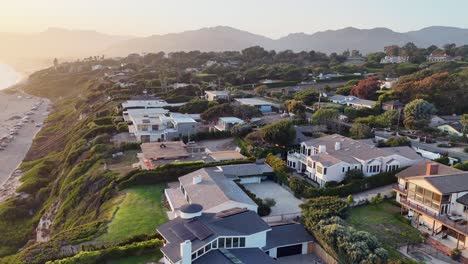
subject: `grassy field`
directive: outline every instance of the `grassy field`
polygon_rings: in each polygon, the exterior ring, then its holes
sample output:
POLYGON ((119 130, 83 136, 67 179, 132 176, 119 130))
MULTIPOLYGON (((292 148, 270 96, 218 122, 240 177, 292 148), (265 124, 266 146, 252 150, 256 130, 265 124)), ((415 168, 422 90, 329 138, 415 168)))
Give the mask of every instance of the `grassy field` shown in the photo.
POLYGON ((400 258, 400 254, 396 249, 397 246, 413 243, 421 242, 421 236, 419 231, 415 228, 411 226, 407 220, 400 216, 400 208, 388 202, 386 202, 376 205, 367 205, 351 209, 349 215, 346 220, 348 223, 357 229, 369 232, 377 237, 378 239, 389 252, 391 258, 400 258))
POLYGON ((163 206, 162 202, 164 186, 162 185, 150 185, 148 186, 140 186, 131 188, 127 190, 124 200, 120 205, 115 215, 113 220, 109 223, 107 233, 106 233, 97 239, 101 241, 113 241, 111 242, 121 241, 132 237, 138 235, 146 234, 150 235, 156 233, 156 227, 167 221, 167 217, 166 210, 163 206))
POLYGON ((115 260, 110 260, 105 263, 109 264, 144 264, 150 262, 155 262, 159 261, 162 257, 163 256, 161 252, 159 251, 154 253, 141 255, 139 256, 132 256, 115 260))

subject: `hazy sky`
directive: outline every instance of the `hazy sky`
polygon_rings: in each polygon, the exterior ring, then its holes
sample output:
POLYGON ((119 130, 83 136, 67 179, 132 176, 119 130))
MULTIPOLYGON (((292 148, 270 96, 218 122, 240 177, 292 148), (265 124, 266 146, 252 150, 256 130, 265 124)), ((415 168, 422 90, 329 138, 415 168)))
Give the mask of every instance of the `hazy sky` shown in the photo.
POLYGON ((293 32, 311 33, 328 29, 337 29, 349 26, 360 28, 387 27, 400 32, 418 29, 433 25, 444 25, 468 28, 468 20, 467 16, 468 0, 319 0, 186 0, 0 0, 0 32, 39 32, 51 27, 60 27, 72 29, 90 29, 113 34, 144 36, 155 34, 162 34, 219 25, 230 26, 255 33, 277 38, 293 32))

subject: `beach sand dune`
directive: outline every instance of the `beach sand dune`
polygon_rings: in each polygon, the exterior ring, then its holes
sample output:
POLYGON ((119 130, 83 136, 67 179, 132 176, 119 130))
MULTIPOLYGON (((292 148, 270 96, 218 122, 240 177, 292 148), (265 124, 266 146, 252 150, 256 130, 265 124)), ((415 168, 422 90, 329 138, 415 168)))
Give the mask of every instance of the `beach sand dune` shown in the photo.
POLYGON ((17 135, 13 135, 13 139, 5 140, 3 148, 0 152, 0 201, 5 199, 5 196, 11 196, 18 185, 18 178, 22 173, 16 173, 10 178, 12 174, 23 160, 31 145, 34 137, 41 128, 38 124, 42 124, 47 116, 47 108, 49 104, 48 100, 21 93, 10 94, 0 91, 0 139, 10 136, 10 130, 19 123, 23 123, 22 127, 17 129, 17 135), (33 108, 37 105, 37 109, 33 108))

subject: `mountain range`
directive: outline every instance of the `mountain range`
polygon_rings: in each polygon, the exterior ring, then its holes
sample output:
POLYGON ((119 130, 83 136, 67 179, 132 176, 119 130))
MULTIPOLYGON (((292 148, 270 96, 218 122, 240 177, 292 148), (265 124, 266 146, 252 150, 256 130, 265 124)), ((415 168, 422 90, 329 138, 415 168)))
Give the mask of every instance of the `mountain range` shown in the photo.
POLYGON ((356 49, 365 54, 370 52, 383 51, 384 46, 394 44, 403 45, 410 41, 420 47, 426 47, 430 45, 441 46, 448 43, 454 43, 458 45, 468 44, 468 29, 452 27, 433 26, 414 31, 399 33, 386 28, 360 29, 349 27, 337 30, 331 30, 323 31, 312 34, 294 33, 278 39, 274 39, 229 27, 222 26, 208 28, 161 35, 154 35, 146 37, 119 36, 104 34, 94 31, 72 30, 52 28, 40 33, 28 35, 24 34, 0 33, 0 58, 5 57, 57 57, 72 58, 98 55, 115 56, 125 56, 131 53, 189 51, 193 50, 210 51, 241 50, 248 47, 258 45, 268 50, 280 50, 306 51, 313 50, 328 53, 356 49))

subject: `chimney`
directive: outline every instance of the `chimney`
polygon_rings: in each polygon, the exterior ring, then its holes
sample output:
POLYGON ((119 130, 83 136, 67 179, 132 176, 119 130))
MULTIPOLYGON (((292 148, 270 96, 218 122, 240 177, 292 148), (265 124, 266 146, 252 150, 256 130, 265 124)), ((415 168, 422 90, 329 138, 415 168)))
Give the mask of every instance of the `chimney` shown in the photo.
POLYGON ((434 163, 428 163, 426 166, 426 175, 437 175, 438 173, 439 165, 434 163))
POLYGON ((190 264, 192 263, 192 259, 191 255, 192 253, 192 247, 191 242, 190 240, 186 240, 186 241, 181 243, 180 246, 181 263, 186 264, 190 264))
POLYGON ((197 176, 193 176, 193 184, 198 184, 202 182, 202 178, 201 175, 195 175, 197 176))
POLYGON ((326 145, 319 145, 318 150, 319 153, 325 153, 326 151, 326 145))
POLYGON ((335 150, 337 151, 341 149, 341 142, 335 142, 335 150))

